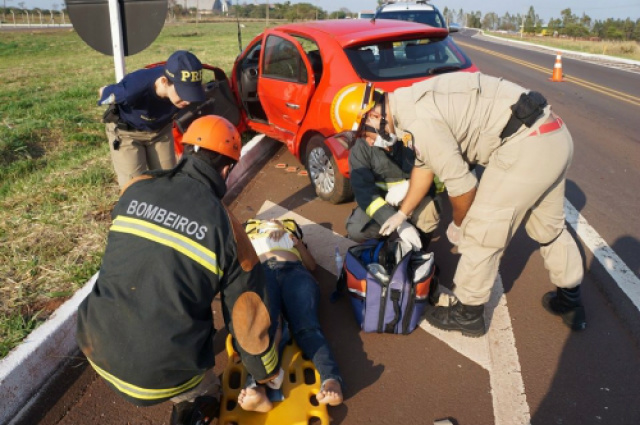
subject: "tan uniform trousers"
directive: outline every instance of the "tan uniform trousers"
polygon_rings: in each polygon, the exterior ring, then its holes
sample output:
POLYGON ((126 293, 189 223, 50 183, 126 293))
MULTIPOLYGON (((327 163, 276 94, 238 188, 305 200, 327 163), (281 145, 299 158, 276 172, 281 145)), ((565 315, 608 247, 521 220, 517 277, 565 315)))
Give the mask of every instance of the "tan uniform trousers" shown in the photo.
POLYGON ((510 140, 493 152, 480 181, 475 199, 461 226, 462 236, 458 249, 461 256, 454 278, 454 293, 464 305, 479 305, 487 302, 498 272, 499 264, 505 249, 519 226, 523 222, 529 236, 542 245, 540 251, 552 283, 558 287, 571 288, 580 284, 583 277, 583 264, 576 242, 566 229, 564 209, 565 177, 573 155, 572 137, 564 124, 560 129, 549 133, 510 140))
POLYGON ((118 183, 121 189, 133 178, 140 175, 147 170, 168 169, 176 166, 176 159, 173 142, 172 131, 172 125, 167 125, 158 132, 126 131, 118 129, 115 124, 109 122, 106 126, 106 133, 108 138, 112 161, 117 175, 118 183), (121 141, 118 149, 114 150, 114 142, 117 138, 121 141))

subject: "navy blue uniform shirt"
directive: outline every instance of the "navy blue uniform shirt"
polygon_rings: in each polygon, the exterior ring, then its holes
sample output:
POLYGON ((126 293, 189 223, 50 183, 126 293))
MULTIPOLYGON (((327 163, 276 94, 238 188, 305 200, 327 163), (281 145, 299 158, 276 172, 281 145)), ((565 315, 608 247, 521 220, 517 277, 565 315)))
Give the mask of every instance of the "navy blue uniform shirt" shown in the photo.
POLYGON ((154 68, 138 70, 126 75, 119 83, 105 87, 101 98, 98 103, 101 104, 113 94, 114 98, 105 103, 117 103, 119 108, 120 121, 130 125, 133 129, 141 131, 155 131, 159 130, 171 122, 179 110, 170 100, 158 97, 155 91, 155 81, 164 74, 164 67, 160 66, 154 68))

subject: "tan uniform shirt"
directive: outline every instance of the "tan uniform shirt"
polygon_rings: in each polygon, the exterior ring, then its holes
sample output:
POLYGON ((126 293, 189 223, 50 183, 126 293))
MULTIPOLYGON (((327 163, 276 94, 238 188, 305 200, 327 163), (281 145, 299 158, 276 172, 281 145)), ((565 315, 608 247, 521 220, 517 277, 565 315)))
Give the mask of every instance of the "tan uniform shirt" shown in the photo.
MULTIPOLYGON (((397 129, 413 134, 416 154, 416 166, 433 171, 445 185, 451 196, 459 196, 473 189, 477 184, 477 179, 469 170, 469 164, 487 164, 491 155, 502 143, 500 135, 511 115, 511 107, 526 89, 508 81, 478 73, 467 73, 461 72, 438 76, 395 91, 389 95, 390 107, 397 129)), ((525 130, 524 126, 513 137, 525 130)))

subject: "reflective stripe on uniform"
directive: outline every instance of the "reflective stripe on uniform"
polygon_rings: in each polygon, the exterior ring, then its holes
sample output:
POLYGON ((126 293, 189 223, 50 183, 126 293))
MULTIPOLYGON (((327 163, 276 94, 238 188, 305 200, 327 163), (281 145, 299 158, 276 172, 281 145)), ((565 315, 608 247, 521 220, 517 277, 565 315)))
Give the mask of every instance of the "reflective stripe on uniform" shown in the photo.
POLYGON ((379 197, 378 197, 368 206, 366 210, 366 214, 371 217, 375 214, 376 211, 386 204, 385 200, 379 197))
POLYGON ((387 191, 392 187, 402 183, 405 181, 404 179, 393 182, 379 181, 375 182, 375 185, 382 190, 387 191))
POLYGON ((111 231, 126 233, 135 235, 158 243, 174 249, 190 258, 212 272, 222 277, 223 273, 218 266, 217 261, 216 254, 202 245, 176 232, 174 232, 160 226, 142 220, 129 217, 117 216, 114 221, 111 227, 111 231))
POLYGON ((204 378, 204 374, 193 377, 188 381, 181 385, 176 387, 163 389, 147 389, 136 386, 121 380, 100 368, 89 360, 89 362, 97 373, 103 378, 111 384, 119 391, 133 398, 143 400, 157 400, 170 398, 192 389, 199 385, 204 378))
POLYGON ((278 357, 277 353, 275 349, 275 343, 267 353, 262 356, 261 359, 267 373, 268 374, 272 372, 276 368, 278 361, 278 357))

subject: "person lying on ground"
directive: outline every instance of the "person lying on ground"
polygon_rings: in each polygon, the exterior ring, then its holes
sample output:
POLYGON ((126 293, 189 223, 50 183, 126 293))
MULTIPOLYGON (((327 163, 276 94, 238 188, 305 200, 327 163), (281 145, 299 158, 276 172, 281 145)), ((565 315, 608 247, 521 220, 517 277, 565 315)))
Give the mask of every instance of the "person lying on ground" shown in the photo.
MULTIPOLYGON (((303 241, 288 231, 281 220, 270 220, 264 222, 257 231, 249 233, 249 237, 257 253, 267 278, 267 288, 272 318, 282 313, 284 325, 289 327, 292 336, 306 357, 312 360, 321 377, 321 388, 316 398, 319 403, 334 406, 341 404, 343 400, 343 381, 330 347, 322 331, 318 317, 318 306, 320 298, 319 284, 310 272, 316 268, 316 261, 303 241)), ((248 386, 242 390, 238 398, 238 403, 244 410, 251 411, 266 412, 272 409, 272 403, 267 396, 266 386, 249 382, 248 386)))

